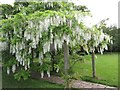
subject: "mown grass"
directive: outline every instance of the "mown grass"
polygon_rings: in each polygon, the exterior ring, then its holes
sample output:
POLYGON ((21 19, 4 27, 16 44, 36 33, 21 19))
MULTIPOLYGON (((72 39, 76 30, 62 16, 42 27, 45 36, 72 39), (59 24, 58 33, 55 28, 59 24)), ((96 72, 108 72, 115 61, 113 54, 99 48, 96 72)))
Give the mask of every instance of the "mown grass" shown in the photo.
POLYGON ((116 53, 109 54, 111 53, 107 54, 105 54, 103 55, 97 54, 97 58, 95 59, 96 65, 96 73, 97 79, 93 79, 92 76, 91 57, 90 55, 85 56, 85 58, 84 63, 80 62, 76 63, 73 68, 74 72, 78 72, 81 76, 83 80, 89 81, 93 82, 100 83, 112 86, 118 86, 118 54, 116 53))
POLYGON ((64 86, 62 85, 60 85, 48 82, 40 79, 41 80, 36 79, 28 78, 30 79, 23 81, 25 80, 17 81, 15 80, 13 76, 14 75, 9 75, 9 76, 5 73, 3 71, 2 80, 2 87, 5 88, 64 88, 64 86))
MULTIPOLYGON (((97 54, 97 58, 95 59, 96 65, 96 71, 97 79, 93 79, 92 76, 91 58, 91 56, 90 55, 86 55, 84 61, 85 62, 78 62, 73 66, 73 70, 74 72, 78 72, 79 74, 80 76, 81 74, 81 79, 87 81, 98 83, 104 84, 112 86, 118 86, 118 55, 117 53, 114 53, 110 54, 105 54, 103 55, 97 54)), ((61 85, 50 83, 46 81, 42 80, 38 80, 29 78, 29 79, 25 81, 21 81, 19 82, 15 80, 14 81, 13 75, 9 75, 9 76, 4 73, 3 72, 2 78, 3 82, 2 85, 3 83, 3 88, 65 88, 63 87, 65 86, 61 85)))

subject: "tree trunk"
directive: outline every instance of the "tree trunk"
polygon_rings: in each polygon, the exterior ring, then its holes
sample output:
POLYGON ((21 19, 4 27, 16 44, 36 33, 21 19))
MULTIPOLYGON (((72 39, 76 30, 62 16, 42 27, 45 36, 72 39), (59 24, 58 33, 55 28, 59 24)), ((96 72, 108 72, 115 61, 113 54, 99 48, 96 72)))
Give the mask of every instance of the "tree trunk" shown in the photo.
POLYGON ((64 41, 64 47, 63 45, 64 49, 64 69, 65 75, 68 75, 69 65, 69 48, 66 41, 64 41))
POLYGON ((33 64, 34 56, 34 49, 32 47, 31 52, 32 56, 31 54, 32 57, 31 64, 33 64))
POLYGON ((54 67, 55 61, 55 53, 54 42, 51 44, 50 45, 51 55, 52 67, 52 71, 55 71, 54 67))
POLYGON ((94 79, 96 76, 95 63, 95 55, 93 50, 92 53, 92 75, 94 79))

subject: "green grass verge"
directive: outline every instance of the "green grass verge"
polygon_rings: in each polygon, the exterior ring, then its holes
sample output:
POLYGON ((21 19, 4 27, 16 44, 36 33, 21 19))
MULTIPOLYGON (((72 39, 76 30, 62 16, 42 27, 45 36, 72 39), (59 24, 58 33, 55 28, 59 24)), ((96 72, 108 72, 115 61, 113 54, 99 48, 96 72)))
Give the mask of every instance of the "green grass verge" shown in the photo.
MULTIPOLYGON (((91 60, 91 56, 89 55, 85 56, 84 64, 83 62, 79 62, 75 64, 73 68, 74 72, 78 72, 81 75, 82 79, 83 80, 92 82, 99 83, 112 86, 118 86, 118 55, 117 53, 113 53, 111 54, 106 54, 102 55, 98 54, 97 57, 96 61, 95 59, 96 65, 96 74, 98 78, 99 79, 93 79, 92 76, 91 60)), ((64 86, 62 85, 55 84, 47 82, 48 81, 41 80, 31 79, 31 78, 25 81, 21 81, 19 82, 15 80, 14 79, 12 75, 9 75, 9 76, 4 73, 3 74, 3 78, 2 76, 3 82, 3 87, 6 88, 64 88, 64 86)))
POLYGON ((83 80, 89 81, 93 82, 100 83, 112 86, 118 86, 118 54, 116 53, 109 54, 111 53, 102 55, 98 54, 96 60, 95 58, 96 66, 96 74, 98 78, 99 79, 93 79, 92 77, 92 73, 91 60, 91 56, 89 55, 85 56, 85 58, 84 63, 79 62, 75 64, 73 68, 74 72, 78 72, 81 76, 83 80))
POLYGON ((62 85, 60 85, 48 82, 43 80, 33 79, 29 78, 28 80, 22 81, 16 81, 13 76, 14 75, 8 75, 4 73, 3 74, 2 80, 3 78, 2 84, 3 88, 64 88, 64 86, 62 85))

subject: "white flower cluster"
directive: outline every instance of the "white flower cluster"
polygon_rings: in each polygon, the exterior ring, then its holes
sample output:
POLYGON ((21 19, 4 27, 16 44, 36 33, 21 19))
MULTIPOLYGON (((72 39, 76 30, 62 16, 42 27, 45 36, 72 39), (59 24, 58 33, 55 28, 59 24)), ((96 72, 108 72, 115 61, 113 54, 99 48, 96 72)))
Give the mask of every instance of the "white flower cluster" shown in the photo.
MULTIPOLYGON (((55 50, 61 49, 64 42, 65 41, 66 41, 68 45, 70 41, 70 36, 65 34, 62 36, 61 37, 61 38, 56 35, 54 39, 54 46, 55 50)), ((49 43, 46 47, 46 48, 43 47, 44 50, 46 50, 50 51, 50 46, 51 42, 49 42, 49 43)), ((52 36, 50 41, 54 38, 52 36)))
POLYGON ((104 40, 105 36, 103 32, 102 31, 99 38, 99 42, 102 42, 104 40))
POLYGON ((63 24, 64 20, 63 22, 63 18, 57 15, 56 16, 52 18, 52 21, 51 26, 53 24, 57 26, 60 24, 63 24))
POLYGON ((26 31, 24 33, 24 37, 25 37, 27 41, 31 39, 31 35, 26 31))
POLYGON ((70 36, 65 34, 64 34, 62 38, 62 40, 63 44, 65 40, 67 42, 67 46, 69 44, 70 40, 70 36))
POLYGON ((104 36, 107 41, 110 42, 111 42, 111 39, 109 35, 105 34, 104 36))
POLYGON ((11 68, 7 67, 7 72, 8 76, 10 73, 10 69, 11 68))
MULTIPOLYGON (((102 45, 99 49, 99 50, 101 53, 102 54, 105 48, 107 50, 108 49, 107 42, 111 42, 112 42, 110 36, 104 33, 103 33, 102 29, 101 31, 97 30, 99 31, 96 31, 96 28, 90 29, 89 31, 83 30, 78 26, 77 25, 74 31, 73 29, 73 36, 77 37, 76 38, 76 40, 70 41, 70 44, 73 46, 75 46, 75 42, 79 43, 82 47, 83 45, 84 50, 87 52, 89 52, 88 50, 90 50, 90 53, 92 51, 94 51, 95 46, 97 49, 99 45, 102 44, 102 45), (89 40, 90 41, 91 40, 95 40, 93 41, 93 45, 92 46, 86 46, 89 40), (105 43, 103 44, 102 42, 104 41, 108 41, 105 43), (89 49, 88 48, 89 47, 89 49)), ((76 15, 75 17, 77 17, 76 15)))
POLYGON ((57 68, 56 70, 57 74, 59 72, 59 68, 57 68))
MULTIPOLYGON (((62 17, 58 15, 52 16, 54 17, 49 17, 49 14, 48 17, 44 18, 46 19, 33 21, 32 20, 28 21, 28 28, 26 28, 26 30, 24 32, 24 39, 26 39, 21 42, 16 42, 16 44, 11 44, 10 47, 10 53, 15 54, 16 59, 20 64, 21 65, 25 67, 25 69, 26 71, 29 67, 30 69, 30 59, 29 59, 25 57, 29 54, 31 54, 31 49, 33 48, 37 48, 37 46, 39 42, 42 37, 42 33, 44 32, 48 32, 50 30, 48 29, 50 25, 54 25, 58 26, 59 24, 63 24, 63 22, 66 22, 66 17, 64 17, 66 16, 62 17), (29 47, 27 51, 26 47, 27 47, 25 44, 26 41, 30 41, 29 40, 33 42, 29 43, 29 47), (23 51, 24 49, 24 53, 23 51)), ((41 65, 42 65, 43 54, 50 51, 50 44, 54 42, 52 42, 53 38, 53 34, 51 32, 51 36, 50 40, 52 41, 48 41, 44 43, 43 44, 43 53, 41 52, 39 55, 39 57, 41 65)), ((55 41, 55 48, 57 51, 57 48, 62 48, 62 41, 60 39, 56 38, 55 41)), ((20 33, 17 33, 15 29, 15 26, 14 28, 14 32, 12 33, 17 34, 18 38, 19 36, 20 35, 21 35, 23 30, 20 27, 20 33)), ((16 66, 17 65, 13 65, 12 67, 12 71, 14 74, 16 67, 16 66)), ((64 36, 64 40, 67 40, 67 43, 69 43, 69 38, 64 36)), ((11 69, 7 68, 7 72, 9 75, 10 70, 11 69)), ((73 22, 70 22, 70 27, 72 23, 73 22)), ((17 64, 18 67, 20 65, 18 64, 17 64)), ((48 76, 50 76, 49 74, 48 72, 48 76)), ((42 75, 43 77, 43 72, 42 75)), ((1 42, 0 44, 1 46, 1 42)), ((51 4, 52 6, 52 3, 51 4)), ((12 38, 11 39, 12 41, 12 38)))
POLYGON ((50 76, 50 71, 47 71, 47 74, 49 78, 50 76))
POLYGON ((81 13, 79 12, 80 13, 76 13, 74 16, 75 18, 78 22, 78 24, 80 24, 83 18, 81 13))
POLYGON ((85 33, 84 36, 85 41, 86 39, 86 42, 91 39, 91 33, 85 33))
MULTIPOLYGON (((41 71, 41 78, 45 77, 44 76, 44 71, 41 71)), ((49 78, 50 76, 50 71, 48 69, 47 74, 49 78)))
POLYGON ((41 70, 41 78, 43 78, 44 74, 43 70, 42 72, 41 70))
MULTIPOLYGON (((43 45, 42 47, 43 51, 40 51, 39 54, 39 61, 41 65, 43 64, 42 59, 44 58, 43 55, 45 53, 50 51, 50 44, 52 44, 54 38, 54 46, 55 50, 61 49, 64 42, 65 41, 66 41, 68 46, 69 44, 75 47, 76 43, 79 44, 85 47, 83 47, 85 51, 89 52, 89 48, 88 48, 87 44, 89 40, 94 39, 94 43, 93 46, 90 47, 90 51, 91 50, 95 49, 92 47, 97 47, 98 45, 104 41, 104 39, 105 39, 110 42, 110 38, 109 36, 104 34, 101 30, 100 34, 93 30, 94 31, 87 31, 81 28, 80 27, 79 25, 82 21, 82 15, 77 13, 74 16, 74 17, 78 22, 78 26, 74 27, 72 27, 73 22, 72 20, 68 20, 65 15, 64 15, 54 12, 53 15, 47 13, 48 15, 42 19, 38 17, 37 16, 37 20, 29 20, 28 22, 28 26, 24 32, 24 34, 23 41, 17 42, 13 45, 12 43, 10 46, 10 53, 15 54, 16 58, 16 59, 20 64, 20 65, 24 66, 24 67, 26 71, 29 67, 30 69, 30 59, 26 58, 27 56, 27 55, 31 54, 32 51, 30 50, 33 48, 37 48, 39 44, 42 40, 41 38, 45 35, 41 35, 45 32, 45 33, 49 33, 49 27, 52 25, 56 26, 63 25, 63 23, 67 24, 70 28, 71 29, 72 29, 74 40, 70 40, 72 39, 70 35, 64 34, 62 35, 64 36, 59 35, 61 36, 55 35, 54 37, 51 29, 50 34, 50 38, 43 42, 42 43, 41 45, 43 45), (26 45, 27 40, 28 41, 30 41, 29 45, 26 45), (95 32, 97 33, 92 33, 95 32)), ((100 52, 102 53, 105 47, 106 50, 108 48, 106 44, 104 46, 103 44, 101 48, 100 46, 100 52)), ((12 72, 14 73, 16 69, 16 65, 13 65, 12 68, 12 72)), ((41 73, 41 78, 43 78, 44 74, 43 70, 41 73)), ((10 73, 10 69, 8 68, 7 67, 7 71, 8 75, 10 73)), ((49 3, 48 6, 48 7, 53 6, 53 3, 49 3)), ((47 74, 49 78, 50 76, 50 71, 47 71, 47 74)), ((14 27, 14 34, 18 34, 17 33, 14 27)), ((24 30, 20 30, 20 35, 16 35, 19 36, 20 36, 22 32, 24 30)), ((58 69, 55 71, 57 72, 60 70, 58 69)), ((46 38, 48 37, 43 37, 46 38)))
POLYGON ((101 42, 100 41, 99 35, 100 37, 99 33, 95 33, 97 34, 92 34, 94 42, 93 47, 97 47, 101 42))
POLYGON ((79 35, 77 36, 81 37, 79 36, 84 37, 85 37, 85 31, 83 30, 78 26, 76 26, 76 27, 73 34, 75 34, 73 36, 79 35))
POLYGON ((0 42, 0 51, 6 50, 7 46, 7 43, 5 42, 0 42))
POLYGON ((12 72, 15 73, 16 67, 16 65, 13 65, 12 68, 12 72))
POLYGON ((39 54, 39 62, 42 66, 43 62, 42 61, 43 57, 43 53, 41 51, 39 54))
POLYGON ((55 50, 63 48, 62 47, 62 40, 61 40, 58 38, 57 37, 54 41, 54 46, 55 50))
MULTIPOLYGON (((21 42, 16 42, 16 44, 14 45, 11 44, 10 47, 10 53, 15 54, 16 59, 20 64, 20 65, 25 66, 25 70, 28 70, 26 69, 30 68, 30 59, 25 57, 27 56, 27 54, 26 50, 24 50, 23 54, 21 51, 21 50, 25 49, 25 47, 25 45, 23 41, 20 43, 21 42)), ((12 67, 12 71, 14 74, 16 67, 16 65, 14 65, 12 67)), ((29 48, 29 54, 31 52, 31 48, 29 48)), ((19 64, 17 65, 18 67, 19 65, 19 64)))
POLYGON ((43 52, 45 55, 45 53, 50 51, 50 42, 49 41, 45 43, 44 43, 43 48, 43 52))
POLYGON ((94 42, 94 43, 93 47, 97 47, 101 44, 102 44, 98 51, 102 54, 103 54, 104 49, 107 50, 108 50, 108 48, 107 44, 110 43, 111 39, 110 36, 104 33, 102 32, 104 31, 100 31, 97 33, 93 34, 94 42), (101 43, 104 41, 108 41, 105 43, 101 43))
MULTIPOLYGON (((60 15, 56 15, 52 17, 46 17, 44 20, 40 21, 37 22, 36 20, 36 23, 32 23, 35 21, 28 21, 28 28, 30 28, 30 30, 26 30, 24 33, 24 37, 25 37, 27 41, 30 40, 32 40, 32 44, 31 42, 32 48, 36 48, 36 46, 37 46, 40 39, 41 37, 42 39, 42 34, 40 33, 44 32, 48 32, 49 29, 48 29, 50 25, 54 25, 58 26, 59 25, 64 23, 62 22, 66 22, 66 17, 65 16, 63 17, 58 16, 60 15), (37 31, 33 32, 32 30, 30 33, 31 28, 33 28, 37 31)), ((47 47, 48 48, 44 50, 44 53, 48 51, 49 51, 49 47, 48 49, 50 43, 48 42, 44 43, 44 44, 43 48, 47 47)), ((53 38, 53 36, 51 33, 51 38, 53 38)), ((73 22, 70 22, 70 26, 71 24, 73 22)))
POLYGON ((25 49, 25 45, 23 41, 21 43, 19 42, 20 43, 16 42, 16 46, 14 43, 14 45, 10 44, 10 53, 15 54, 17 52, 19 52, 19 50, 25 49))

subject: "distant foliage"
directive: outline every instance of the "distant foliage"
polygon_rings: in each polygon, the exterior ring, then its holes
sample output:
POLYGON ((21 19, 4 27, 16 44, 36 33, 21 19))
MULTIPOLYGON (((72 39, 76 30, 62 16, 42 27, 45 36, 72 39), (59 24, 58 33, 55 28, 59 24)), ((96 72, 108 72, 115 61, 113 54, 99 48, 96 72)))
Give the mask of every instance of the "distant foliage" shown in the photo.
POLYGON ((113 44, 109 44, 108 47, 109 45, 109 49, 106 51, 113 52, 120 52, 120 47, 119 49, 120 44, 119 40, 120 41, 119 39, 120 35, 119 31, 120 33, 119 28, 118 30, 116 26, 112 26, 110 27, 109 27, 105 29, 104 28, 104 32, 112 36, 113 38, 113 44))

